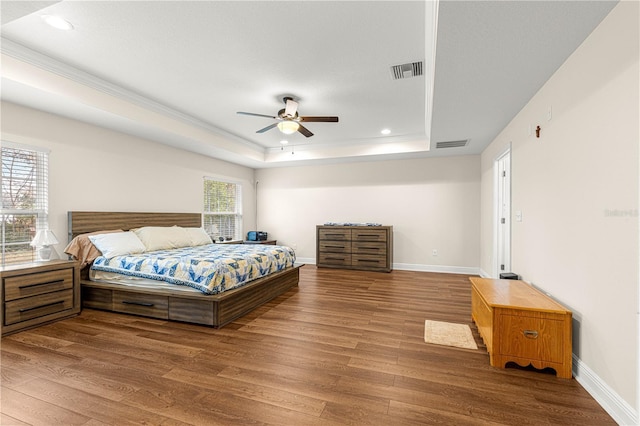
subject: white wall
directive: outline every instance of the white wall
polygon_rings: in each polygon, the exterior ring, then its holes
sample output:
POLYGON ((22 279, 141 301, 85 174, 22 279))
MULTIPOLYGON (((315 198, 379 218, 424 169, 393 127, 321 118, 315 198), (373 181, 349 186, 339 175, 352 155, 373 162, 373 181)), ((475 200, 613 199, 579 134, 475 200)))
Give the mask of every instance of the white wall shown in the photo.
POLYGON ((481 269, 491 274, 492 261, 493 163, 497 153, 512 142, 512 269, 526 280, 547 291, 574 312, 574 354, 577 358, 576 376, 599 400, 622 423, 638 421, 638 299, 639 229, 638 225, 639 179, 639 34, 638 29, 639 3, 622 1, 482 154, 482 180, 481 269), (526 134, 529 125, 542 127, 540 139, 526 134), (515 222, 515 211, 522 211, 522 222, 515 222), (553 112, 551 122, 546 118, 550 106, 553 112))
POLYGON ((479 156, 456 157, 367 162, 257 170, 258 190, 258 227, 268 232, 281 243, 296 247, 298 258, 307 263, 315 263, 315 226, 327 222, 374 222, 394 226, 394 264, 397 269, 438 270, 477 273, 479 262, 479 156), (432 256, 432 249, 438 249, 438 257, 432 256))
POLYGON ((2 139, 49 149, 49 225, 62 243, 55 248, 61 255, 67 240, 67 210, 102 211, 198 212, 203 210, 203 176, 210 176, 238 180, 243 186, 243 209, 245 229, 252 227, 255 220, 253 177, 254 170, 131 136, 9 103, 2 102, 2 139))

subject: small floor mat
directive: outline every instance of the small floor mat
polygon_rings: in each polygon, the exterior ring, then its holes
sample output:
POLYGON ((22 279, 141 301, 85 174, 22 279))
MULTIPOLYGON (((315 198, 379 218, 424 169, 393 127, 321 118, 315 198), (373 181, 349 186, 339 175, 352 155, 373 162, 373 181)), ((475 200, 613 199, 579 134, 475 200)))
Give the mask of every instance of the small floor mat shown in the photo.
POLYGON ((465 324, 425 320, 425 326, 424 339, 426 343, 470 349, 478 349, 469 326, 465 324))

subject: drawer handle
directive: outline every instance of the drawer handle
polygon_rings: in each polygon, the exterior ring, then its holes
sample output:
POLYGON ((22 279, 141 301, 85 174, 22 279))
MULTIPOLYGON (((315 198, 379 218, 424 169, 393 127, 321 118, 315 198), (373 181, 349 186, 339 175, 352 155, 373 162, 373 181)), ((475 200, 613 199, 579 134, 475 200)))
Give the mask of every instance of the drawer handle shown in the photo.
POLYGON ((29 308, 25 308, 19 309, 19 313, 23 313, 31 311, 56 305, 65 303, 63 302, 65 301, 56 301, 58 302, 54 302, 29 308))
POLYGON ((530 339, 537 339, 538 335, 538 332, 534 330, 524 330, 523 333, 524 336, 530 339))
POLYGON ((363 250, 372 250, 377 251, 381 249, 378 247, 361 247, 358 249, 363 250))
POLYGON ((339 249, 343 249, 346 247, 342 246, 325 246, 325 248, 332 248, 339 249))
POLYGON ((155 304, 146 302, 130 301, 124 300, 120 303, 124 304, 137 305, 141 306, 150 307, 155 306, 153 305, 155 304))
POLYGON ((344 235, 342 234, 325 234, 326 237, 344 237, 344 235))
POLYGON ((29 284, 20 286, 17 288, 21 289, 39 286, 55 284, 64 283, 64 280, 55 280, 57 281, 53 281, 41 283, 29 284))
POLYGON ((381 261, 379 260, 362 259, 358 259, 358 262, 365 262, 374 263, 378 263, 381 261))
POLYGON ((346 259, 343 257, 326 257, 326 260, 339 260, 341 261, 346 259))

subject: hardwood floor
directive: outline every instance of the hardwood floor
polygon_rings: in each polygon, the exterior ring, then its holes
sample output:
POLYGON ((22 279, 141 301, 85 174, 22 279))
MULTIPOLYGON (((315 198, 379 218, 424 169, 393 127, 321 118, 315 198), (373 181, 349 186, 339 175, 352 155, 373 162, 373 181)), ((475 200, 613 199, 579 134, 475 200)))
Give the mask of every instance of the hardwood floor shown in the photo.
POLYGON ((575 380, 558 379, 551 373, 515 368, 497 369, 490 366, 487 352, 472 325, 479 351, 425 344, 423 338, 425 319, 472 324, 470 317, 470 285, 467 276, 399 271, 384 273, 322 269, 307 265, 301 269, 301 282, 296 288, 220 330, 206 327, 84 309, 80 316, 1 338, 1 425, 197 424, 350 425, 489 425, 601 425, 616 424, 575 380))

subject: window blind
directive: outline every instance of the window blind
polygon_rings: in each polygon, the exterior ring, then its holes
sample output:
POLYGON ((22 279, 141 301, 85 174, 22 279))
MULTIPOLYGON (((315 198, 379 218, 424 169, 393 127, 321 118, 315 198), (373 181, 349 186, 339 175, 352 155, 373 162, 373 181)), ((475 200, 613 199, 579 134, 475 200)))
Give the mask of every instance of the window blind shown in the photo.
POLYGON ((0 177, 0 185, 2 189, 2 196, 0 200, 1 234, 1 257, 2 265, 29 262, 33 261, 35 257, 34 249, 29 245, 38 229, 47 228, 48 199, 48 153, 30 148, 22 148, 16 145, 3 142, 1 150, 2 173, 0 177))
POLYGON ((242 238, 241 234, 242 228, 242 200, 241 185, 235 182, 216 180, 205 176, 204 181, 204 198, 203 221, 204 229, 214 238, 218 239, 221 237, 232 239, 238 239, 242 238))

